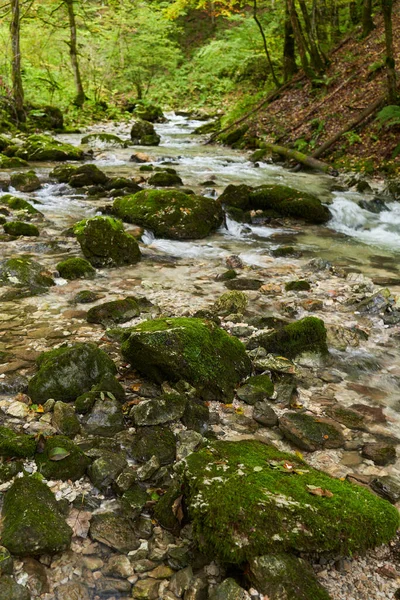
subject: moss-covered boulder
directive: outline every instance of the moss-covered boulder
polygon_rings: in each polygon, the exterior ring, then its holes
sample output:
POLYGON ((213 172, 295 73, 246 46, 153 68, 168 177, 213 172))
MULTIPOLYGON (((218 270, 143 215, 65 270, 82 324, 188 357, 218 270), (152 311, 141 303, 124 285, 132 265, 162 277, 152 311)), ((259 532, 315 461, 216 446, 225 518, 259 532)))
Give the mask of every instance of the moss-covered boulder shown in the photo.
POLYGON ((28 392, 33 401, 42 403, 51 398, 65 402, 73 401, 83 393, 88 391, 107 374, 115 375, 117 370, 115 365, 108 355, 92 343, 78 343, 69 347, 63 347, 41 354, 37 361, 39 372, 29 381, 28 392))
POLYGON ((166 121, 166 119, 161 108, 159 106, 145 102, 138 102, 135 107, 133 114, 140 119, 152 123, 162 123, 166 121))
POLYGON ((258 344, 265 348, 268 353, 283 355, 284 357, 293 358, 304 352, 327 353, 326 330, 323 320, 313 317, 306 317, 296 322, 291 323, 272 333, 257 337, 258 344))
POLYGON ((60 142, 49 136, 36 134, 29 136, 21 147, 16 151, 15 156, 29 161, 54 161, 77 160, 81 160, 84 158, 84 154, 82 150, 70 144, 60 142))
POLYGON ((329 209, 321 203, 317 197, 305 192, 301 192, 292 188, 282 185, 275 184, 273 185, 264 185, 251 192, 249 199, 249 208, 251 209, 275 212, 278 216, 285 216, 303 220, 312 223, 326 223, 331 217, 329 209))
POLYGON ((0 286, 11 286, 18 289, 20 294, 27 295, 34 295, 45 292, 49 287, 55 285, 54 281, 46 272, 45 267, 26 256, 20 255, 21 256, 5 259, 0 261, 0 286))
POLYGON ((90 323, 97 323, 106 326, 110 326, 114 324, 124 323, 140 315, 140 308, 137 300, 133 297, 124 298, 126 299, 113 301, 101 304, 90 309, 87 314, 87 321, 90 323))
POLYGON ((81 429, 80 423, 72 405, 59 401, 54 404, 52 419, 52 425, 59 433, 71 438, 77 435, 81 429))
POLYGON ((317 417, 305 413, 289 412, 281 417, 279 425, 284 437, 301 449, 312 452, 326 448, 338 448, 344 445, 345 440, 340 426, 334 420, 317 417))
POLYGON ((127 331, 125 340, 122 345, 122 353, 125 359, 129 361, 133 367, 156 382, 184 380, 194 386, 204 399, 215 399, 226 401, 232 398, 235 386, 251 372, 251 363, 246 354, 243 344, 237 339, 230 336, 212 322, 194 318, 172 318, 147 321, 127 331))
POLYGON ((75 188, 79 188, 92 185, 103 185, 107 183, 108 179, 107 175, 100 170, 96 165, 92 164, 86 164, 79 167, 72 172, 70 176, 68 181, 69 185, 75 188))
POLYGON ((93 277, 95 275, 96 271, 88 261, 79 257, 75 257, 73 258, 69 258, 61 262, 56 265, 57 270, 62 278, 69 280, 73 280, 81 278, 93 277))
POLYGON ((21 198, 7 194, 5 195, 0 197, 0 205, 4 205, 9 207, 10 209, 18 211, 20 210, 25 211, 29 214, 41 215, 42 214, 27 201, 21 198))
POLYGON ((159 425, 178 420, 184 415, 187 403, 187 399, 183 396, 176 393, 169 393, 154 399, 144 400, 131 408, 129 415, 136 426, 148 426, 159 425))
POLYGON ((13 221, 4 223, 3 228, 5 232, 9 235, 16 236, 39 236, 40 233, 38 228, 34 224, 27 223, 20 221, 13 221))
POLYGON ((0 154, 0 168, 5 169, 10 169, 23 167, 28 166, 28 162, 27 161, 20 158, 14 157, 10 157, 3 154, 0 154))
POLYGON ((161 138, 156 132, 153 125, 151 123, 144 120, 139 119, 133 123, 130 134, 133 144, 148 146, 158 146, 160 142, 161 138))
POLYGON ((176 440, 175 436, 171 430, 165 427, 157 426, 148 426, 146 427, 138 427, 131 446, 127 449, 134 459, 140 462, 147 462, 154 456, 156 456, 161 466, 173 463, 176 458, 176 440))
POLYGON ((389 541, 395 535, 399 522, 398 512, 393 506, 372 494, 366 488, 335 479, 311 467, 295 455, 280 452, 276 448, 251 440, 236 442, 215 442, 210 447, 191 454, 185 459, 183 476, 185 501, 193 524, 195 537, 209 556, 239 564, 262 554, 288 551, 321 553, 326 552, 343 555, 373 547, 389 541))
POLYGON ((122 148, 127 147, 128 143, 117 136, 113 134, 105 133, 94 133, 84 136, 81 140, 81 144, 99 148, 122 148))
POLYGON ((5 495, 2 513, 3 520, 2 543, 12 554, 19 556, 35 556, 45 554, 51 555, 69 548, 72 535, 72 530, 65 522, 59 511, 58 504, 51 490, 36 477, 17 478, 5 495))
POLYGON ((248 573, 248 578, 254 587, 260 592, 267 595, 270 600, 330 600, 330 596, 318 581, 310 565, 304 560, 288 554, 278 553, 273 555, 269 554, 253 558, 250 562, 248 573))
POLYGON ((92 460, 72 441, 68 437, 60 435, 46 437, 42 453, 35 454, 35 460, 39 472, 48 480, 77 480, 84 476, 92 460))
POLYGON ((49 105, 44 105, 46 106, 35 107, 30 110, 28 114, 28 120, 36 127, 41 129, 45 129, 62 130, 64 126, 63 118, 63 114, 59 108, 49 105))
POLYGON ((272 398, 274 391, 274 386, 269 376, 265 374, 263 375, 257 375, 249 378, 237 391, 237 397, 248 404, 253 405, 268 398, 272 398))
POLYGON ((29 193, 40 189, 41 185, 39 178, 33 170, 30 171, 11 174, 10 179, 10 183, 12 187, 21 192, 29 193))
POLYGON ((115 199, 113 207, 114 211, 117 216, 128 222, 143 226, 153 231, 156 236, 172 239, 193 239, 204 238, 217 229, 222 223, 223 216, 221 206, 216 202, 209 198, 186 194, 176 190, 143 190, 137 194, 115 199))
MULTIPOLYGON (((246 294, 242 291, 228 291, 221 295, 215 302, 213 307, 213 311, 218 315, 222 316, 226 316, 230 314, 243 314, 247 306, 248 302, 246 294)), ((233 278, 228 278, 224 280, 230 280, 233 278)))
POLYGON ((106 267, 120 266, 126 264, 135 264, 140 260, 141 256, 140 250, 137 242, 134 237, 126 233, 122 224, 119 220, 109 217, 96 217, 82 221, 75 225, 74 232, 80 245, 84 255, 94 267, 106 267))
POLYGON ((170 173, 166 171, 161 171, 163 172, 158 172, 151 176, 148 181, 149 184, 156 187, 171 187, 176 186, 183 185, 183 182, 179 175, 175 173, 170 173))
POLYGON ((238 185, 230 184, 225 188, 224 192, 220 195, 218 199, 221 204, 239 209, 244 210, 248 209, 249 205, 249 200, 252 189, 251 187, 245 184, 238 185))
POLYGON ((77 171, 78 167, 70 164, 64 164, 56 166, 49 174, 49 177, 55 179, 60 183, 68 183, 72 175, 77 171))
POLYGON ((0 426, 0 456, 7 459, 16 458, 32 458, 36 449, 36 442, 34 436, 30 435, 16 433, 8 427, 0 426))

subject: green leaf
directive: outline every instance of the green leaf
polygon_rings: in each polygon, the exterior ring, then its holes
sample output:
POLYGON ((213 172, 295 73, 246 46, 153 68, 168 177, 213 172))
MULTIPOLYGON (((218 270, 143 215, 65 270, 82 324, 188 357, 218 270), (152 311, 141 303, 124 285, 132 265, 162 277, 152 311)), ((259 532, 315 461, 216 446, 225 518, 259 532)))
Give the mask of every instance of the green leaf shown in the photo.
POLYGON ((49 460, 56 461, 60 461, 64 459, 70 455, 70 452, 64 448, 60 447, 55 447, 49 451, 49 460))

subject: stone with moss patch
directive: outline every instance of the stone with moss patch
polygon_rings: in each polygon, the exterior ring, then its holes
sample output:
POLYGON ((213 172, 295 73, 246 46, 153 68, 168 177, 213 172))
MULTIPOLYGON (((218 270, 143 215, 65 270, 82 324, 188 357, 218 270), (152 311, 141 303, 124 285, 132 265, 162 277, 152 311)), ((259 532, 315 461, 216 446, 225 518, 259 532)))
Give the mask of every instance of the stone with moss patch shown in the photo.
POLYGON ((85 164, 75 169, 71 174, 68 180, 69 185, 75 188, 79 188, 92 185, 103 185, 107 183, 109 178, 94 164, 85 164))
POLYGON ((138 102, 135 107, 133 114, 142 120, 152 123, 162 123, 166 121, 166 119, 160 106, 159 106, 145 102, 138 102))
POLYGON ((137 300, 133 297, 128 297, 124 299, 108 302, 91 308, 87 314, 87 321, 90 323, 96 323, 101 324, 107 327, 112 325, 126 322, 140 315, 140 308, 137 300))
POLYGON ((121 498, 121 505, 124 511, 130 519, 134 519, 138 517, 141 513, 145 505, 148 500, 148 496, 146 491, 137 484, 135 484, 124 493, 121 498))
POLYGON ((260 592, 267 595, 270 600, 330 600, 330 596, 318 581, 311 567, 305 560, 288 554, 276 553, 253 558, 250 562, 247 576, 253 586, 260 592))
POLYGON ((93 516, 90 525, 90 534, 91 538, 124 554, 137 549, 141 545, 134 531, 130 520, 114 513, 101 513, 93 516))
POLYGON ((35 455, 35 460, 39 472, 48 480, 77 480, 84 476, 92 460, 68 437, 61 435, 57 435, 45 438, 44 451, 35 455), (66 456, 60 460, 56 460, 64 454, 66 456))
POLYGON ((115 365, 108 355, 92 343, 78 343, 69 347, 65 346, 41 354, 37 361, 39 372, 29 381, 28 390, 30 396, 34 402, 43 403, 50 398, 66 402, 73 401, 84 392, 88 391, 107 374, 115 375, 117 370, 115 365))
POLYGON ((135 195, 116 199, 113 206, 115 214, 124 220, 151 229, 156 236, 172 239, 195 239, 205 237, 218 228, 222 223, 222 210, 219 204, 212 199, 188 194, 175 190, 144 190, 135 195))
POLYGON ((227 401, 233 397, 235 386, 251 371, 251 363, 246 354, 243 344, 237 339, 230 336, 212 322, 194 318, 171 318, 148 321, 128 330, 121 349, 124 357, 136 369, 159 384, 165 380, 175 381, 184 380, 194 386, 203 398, 227 401))
POLYGON ((72 530, 65 522, 59 511, 58 503, 50 489, 35 476, 16 479, 5 495, 2 513, 3 519, 2 544, 13 554, 19 556, 36 556, 46 554, 53 554, 67 550, 70 545, 72 530))
POLYGON ((127 466, 127 462, 121 454, 106 450, 102 450, 88 469, 88 475, 93 485, 101 491, 107 491, 115 482, 118 477, 127 466))
POLYGON ((267 398, 271 398, 274 392, 274 386, 269 376, 265 374, 266 375, 259 375, 251 377, 237 390, 237 397, 248 404, 253 405, 267 398))
POLYGON ((21 198, 7 194, 5 195, 0 197, 0 204, 6 205, 13 210, 21 210, 25 211, 30 214, 40 215, 41 213, 35 208, 27 201, 21 198))
POLYGON ((53 411, 52 424, 59 433, 72 438, 80 432, 81 427, 72 405, 59 401, 55 403, 53 411))
POLYGON ((0 154, 0 168, 5 169, 9 169, 23 167, 28 166, 28 162, 27 161, 22 159, 23 158, 11 157, 7 156, 3 154, 0 154))
POLYGON ((263 334, 257 337, 257 344, 265 348, 268 353, 281 355, 288 358, 293 358, 304 352, 311 352, 325 354, 327 353, 326 335, 327 335, 324 323, 322 320, 315 317, 307 317, 289 324, 272 333, 263 334))
POLYGON ((131 446, 128 450, 134 459, 140 462, 147 462, 155 455, 162 466, 173 463, 176 457, 176 441, 175 436, 168 428, 159 426, 149 426, 147 427, 138 427, 131 446))
POLYGON ((105 296, 97 292, 95 292, 91 290, 83 290, 74 295, 72 302, 75 304, 87 304, 92 303, 100 299, 105 296))
POLYGON ((104 398, 102 398, 100 393, 100 398, 96 399, 94 404, 84 421, 84 427, 87 432, 92 435, 97 435, 107 437, 112 437, 117 433, 124 429, 124 418, 120 403, 115 399, 104 393, 104 398))
POLYGON ((218 200, 223 204, 232 207, 243 210, 247 209, 249 205, 249 200, 252 189, 251 187, 245 184, 238 185, 230 184, 225 188, 224 192, 220 195, 218 200))
POLYGON ((0 577, 0 600, 31 600, 31 595, 28 588, 22 585, 17 583, 10 575, 4 575, 0 577))
POLYGON ((122 224, 119 220, 109 217, 96 217, 82 221, 75 225, 74 232, 80 245, 84 255, 94 267, 106 267, 120 266, 126 264, 135 264, 140 260, 141 256, 140 250, 137 242, 134 237, 126 233, 122 224))
POLYGON ((54 161, 77 160, 81 160, 84 158, 84 154, 82 150, 70 144, 60 142, 50 136, 40 134, 36 134, 28 137, 20 148, 16 151, 15 156, 29 161, 54 161))
POLYGON ((10 183, 12 187, 21 192, 29 193, 40 189, 41 185, 39 178, 33 170, 19 173, 13 173, 10 178, 10 183))
POLYGON ((49 177, 56 179, 60 183, 68 183, 71 177, 76 171, 78 167, 70 164, 64 164, 56 166, 49 174, 49 177))
POLYGON ((394 445, 389 443, 383 442, 375 442, 373 443, 369 443, 364 445, 362 449, 362 455, 363 457, 373 461, 377 465, 384 466, 395 463, 397 459, 396 449, 394 445))
POLYGON ((341 427, 333 420, 322 418, 316 418, 315 416, 303 413, 289 412, 280 418, 279 426, 284 436, 299 448, 312 452, 326 448, 338 448, 343 446, 345 441, 341 427))
POLYGON ((285 284, 285 290, 288 291, 309 291, 311 288, 310 284, 307 281, 303 280, 295 280, 297 281, 292 281, 285 284))
MULTIPOLYGON (((226 292, 219 297, 214 304, 213 309, 217 315, 226 316, 233 313, 238 314, 243 314, 247 306, 248 302, 247 296, 241 291, 230 291, 226 292)), ((224 280, 229 280, 234 278, 227 278, 224 280)))
POLYGON ((249 208, 256 210, 271 211, 277 215, 291 217, 303 220, 312 223, 326 223, 331 217, 329 209, 323 205, 317 197, 305 192, 301 192, 297 190, 283 185, 273 184, 271 185, 264 185, 252 191, 249 198, 249 208))
POLYGON ((20 255, 21 256, 5 259, 0 262, 0 287, 8 285, 17 288, 20 294, 27 295, 34 295, 42 293, 55 284, 53 279, 47 274, 44 266, 26 256, 20 255))
POLYGON ((30 458, 34 455, 36 447, 36 442, 34 436, 23 434, 18 434, 8 427, 0 426, 0 456, 7 458, 30 458))
POLYGON ((56 267, 61 277, 68 280, 73 280, 81 278, 92 277, 96 274, 96 271, 88 261, 82 258, 78 257, 70 258, 65 260, 58 263, 56 267))
POLYGON ((144 400, 137 405, 133 406, 129 414, 135 425, 140 426, 158 425, 178 420, 184 415, 186 407, 187 400, 184 396, 174 393, 167 393, 155 399, 144 400))
POLYGON ((113 148, 117 147, 124 148, 128 146, 128 142, 124 141, 119 137, 113 134, 105 133, 94 133, 84 136, 81 140, 82 145, 86 144, 93 147, 109 148, 109 147, 113 148))
POLYGON ((3 228, 5 232, 9 235, 14 236, 33 236, 31 237, 39 236, 40 233, 38 228, 35 225, 21 221, 13 221, 11 222, 4 223, 3 228))
POLYGON ((185 460, 183 468, 184 498, 192 521, 196 539, 209 556, 219 558, 230 563, 239 564, 262 554, 286 551, 349 554, 386 543, 395 535, 399 522, 398 511, 388 503, 373 495, 365 488, 335 479, 311 467, 295 455, 281 452, 274 447, 251 440, 236 442, 215 442, 210 447, 191 454, 185 460), (326 490, 328 494, 318 495, 314 490, 326 490))
POLYGON ((327 408, 325 411, 326 415, 344 425, 349 429, 362 430, 366 428, 366 419, 364 415, 357 411, 349 408, 344 407, 338 404, 327 408))
POLYGON ((170 173, 166 171, 161 171, 163 172, 158 172, 153 175, 149 178, 148 183, 153 186, 158 187, 171 187, 176 186, 183 185, 182 179, 175 173, 170 173))
POLYGON ((158 146, 160 142, 161 138, 156 132, 153 125, 151 123, 141 119, 139 119, 133 123, 130 134, 133 144, 148 146, 158 146))

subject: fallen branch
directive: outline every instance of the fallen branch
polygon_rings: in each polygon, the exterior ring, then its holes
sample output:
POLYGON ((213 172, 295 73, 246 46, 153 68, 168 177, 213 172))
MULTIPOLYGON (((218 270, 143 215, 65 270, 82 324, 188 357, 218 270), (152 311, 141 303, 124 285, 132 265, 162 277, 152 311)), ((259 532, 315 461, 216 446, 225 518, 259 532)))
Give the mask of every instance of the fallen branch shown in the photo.
POLYGON ((336 177, 339 173, 329 165, 311 156, 308 156, 298 151, 294 150, 284 147, 272 144, 265 144, 266 149, 272 152, 293 160, 304 165, 331 175, 336 177))

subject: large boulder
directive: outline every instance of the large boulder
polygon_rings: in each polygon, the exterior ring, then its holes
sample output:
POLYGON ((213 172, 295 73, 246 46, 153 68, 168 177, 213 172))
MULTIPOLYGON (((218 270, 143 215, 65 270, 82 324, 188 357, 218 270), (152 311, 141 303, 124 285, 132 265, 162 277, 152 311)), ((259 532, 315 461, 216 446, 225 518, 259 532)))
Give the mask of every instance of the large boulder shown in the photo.
POLYGON ((35 476, 17 478, 5 495, 2 513, 3 522, 2 543, 12 554, 19 556, 35 556, 45 554, 51 555, 69 548, 72 535, 72 530, 66 523, 59 510, 58 504, 51 490, 35 476))
POLYGON ((203 398, 227 401, 233 397, 235 386, 245 377, 250 374, 251 364, 243 345, 237 338, 232 337, 214 323, 195 318, 172 318, 147 321, 127 331, 122 346, 122 353, 125 359, 129 361, 133 367, 156 382, 185 380, 196 388, 203 398))
POLYGON ((96 217, 79 222, 74 228, 74 232, 80 245, 84 255, 94 267, 119 266, 126 264, 135 264, 140 260, 141 256, 140 250, 137 242, 134 237, 126 233, 122 224, 119 220, 108 217, 96 217))
POLYGON ((195 537, 209 556, 237 564, 267 553, 285 552, 332 553, 338 555, 346 555, 386 543, 395 535, 399 522, 399 513, 390 503, 377 497, 363 487, 333 478, 311 467, 297 456, 281 452, 275 448, 254 440, 236 442, 216 441, 209 447, 189 455, 182 466, 185 504, 193 524, 195 537))
POLYGON ((131 137, 133 144, 148 146, 158 146, 160 142, 160 136, 156 132, 153 125, 151 123, 141 119, 139 119, 133 123, 131 130, 131 137))
POLYGON ((55 285, 54 281, 46 271, 44 266, 26 256, 20 255, 21 256, 5 259, 0 261, 0 287, 5 286, 11 286, 17 289, 20 296, 29 296, 39 294, 45 292, 49 287, 55 285))
POLYGON ((34 402, 42 403, 51 398, 65 402, 73 401, 83 393, 87 392, 107 374, 115 374, 117 370, 115 365, 108 355, 92 343, 78 343, 69 347, 63 347, 43 353, 39 356, 37 363, 40 371, 30 380, 27 391, 34 402))
POLYGON ((15 156, 29 161, 54 161, 77 160, 81 160, 84 158, 84 154, 82 150, 70 144, 60 142, 50 136, 36 134, 28 137, 20 148, 16 151, 15 156))
MULTIPOLYGON (((300 354, 307 352, 327 354, 327 334, 323 320, 313 317, 307 317, 297 321, 286 325, 274 332, 260 335, 254 338, 254 343, 265 348, 268 353, 277 354, 289 358, 293 358, 300 354)), ((252 342, 248 347, 252 347, 252 342)))
POLYGON ((223 216, 221 206, 212 199, 200 196, 186 194, 176 190, 144 190, 134 195, 118 198, 114 202, 113 209, 117 216, 128 222, 143 226, 153 231, 156 236, 172 239, 196 239, 205 237, 214 231, 222 224, 223 216))

